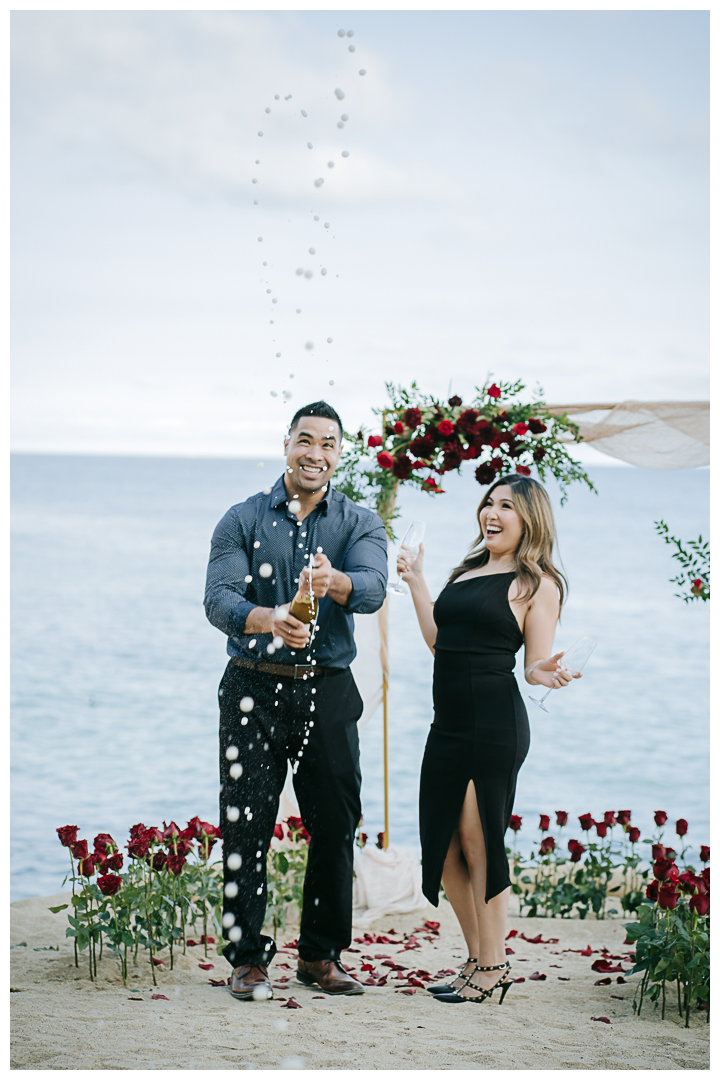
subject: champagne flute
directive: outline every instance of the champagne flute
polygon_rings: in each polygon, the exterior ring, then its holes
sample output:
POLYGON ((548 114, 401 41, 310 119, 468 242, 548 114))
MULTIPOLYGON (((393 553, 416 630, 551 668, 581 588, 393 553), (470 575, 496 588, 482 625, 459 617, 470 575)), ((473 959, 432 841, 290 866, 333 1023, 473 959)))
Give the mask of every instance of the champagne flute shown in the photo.
MULTIPOLYGON (((425 534, 425 522, 418 520, 411 522, 401 542, 401 547, 407 548, 417 556, 425 534)), ((398 580, 388 584, 387 590, 397 595, 407 595, 409 591, 407 586, 402 581, 402 575, 398 575, 398 580)))
MULTIPOLYGON (((597 643, 594 639, 584 636, 579 639, 564 653, 559 662, 560 666, 574 674, 581 672, 587 663, 596 647, 597 643)), ((550 687, 541 698, 529 697, 531 701, 547 713, 549 711, 543 703, 554 688, 550 687)))

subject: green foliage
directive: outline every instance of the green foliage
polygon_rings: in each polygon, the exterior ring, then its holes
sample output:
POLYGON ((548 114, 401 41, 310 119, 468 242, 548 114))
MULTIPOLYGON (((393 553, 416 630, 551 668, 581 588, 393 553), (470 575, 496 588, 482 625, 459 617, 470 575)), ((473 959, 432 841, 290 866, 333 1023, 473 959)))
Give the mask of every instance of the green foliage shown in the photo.
POLYGON ((686 548, 681 540, 669 534, 669 526, 661 520, 654 523, 656 531, 664 539, 665 543, 675 547, 672 557, 678 561, 683 569, 676 577, 670 579, 671 583, 678 585, 684 591, 674 594, 687 603, 694 600, 708 601, 710 597, 710 545, 700 535, 696 541, 688 541, 686 548))
POLYGON ((635 943, 636 961, 631 973, 642 973, 643 977, 637 990, 633 1004, 634 1011, 639 1015, 645 1000, 652 1001, 656 1008, 661 1004, 661 1017, 665 1018, 667 990, 675 983, 678 1013, 685 1018, 685 1027, 689 1026, 690 1007, 704 1005, 709 1022, 710 976, 709 919, 690 910, 687 899, 683 897, 674 910, 662 910, 653 903, 643 900, 638 909, 638 921, 626 924, 629 941, 635 943))
POLYGON ((306 841, 301 840, 295 842, 292 847, 281 849, 269 848, 267 860, 267 897, 266 922, 272 926, 274 937, 286 929, 290 916, 296 913, 299 919, 302 912, 303 887, 307 862, 308 847, 306 841))

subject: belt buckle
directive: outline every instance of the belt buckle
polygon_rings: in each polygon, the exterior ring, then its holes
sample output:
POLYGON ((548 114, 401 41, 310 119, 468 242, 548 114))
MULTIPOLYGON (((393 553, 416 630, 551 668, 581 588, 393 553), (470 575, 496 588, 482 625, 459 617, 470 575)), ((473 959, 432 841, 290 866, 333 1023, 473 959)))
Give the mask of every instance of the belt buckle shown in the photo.
POLYGON ((295 664, 294 667, 294 678, 300 678, 308 675, 311 669, 310 665, 295 664))

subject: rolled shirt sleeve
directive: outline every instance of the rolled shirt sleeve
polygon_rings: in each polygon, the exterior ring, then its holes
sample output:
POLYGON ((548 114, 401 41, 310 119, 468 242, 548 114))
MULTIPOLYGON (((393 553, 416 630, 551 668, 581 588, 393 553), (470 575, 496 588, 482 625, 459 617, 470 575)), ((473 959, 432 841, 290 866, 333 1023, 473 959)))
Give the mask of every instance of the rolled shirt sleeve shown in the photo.
POLYGON ((387 539, 385 529, 378 515, 373 515, 372 529, 359 537, 347 550, 343 565, 343 571, 352 581, 352 591, 344 608, 348 613, 367 614, 377 611, 381 606, 385 597, 388 573, 387 566, 387 539))
POLYGON ((246 538, 234 507, 221 519, 212 536, 211 549, 207 573, 204 603, 206 615, 211 624, 229 637, 238 638, 244 634, 247 616, 257 605, 247 598, 247 587, 245 579, 250 569, 250 560, 246 545, 246 538))

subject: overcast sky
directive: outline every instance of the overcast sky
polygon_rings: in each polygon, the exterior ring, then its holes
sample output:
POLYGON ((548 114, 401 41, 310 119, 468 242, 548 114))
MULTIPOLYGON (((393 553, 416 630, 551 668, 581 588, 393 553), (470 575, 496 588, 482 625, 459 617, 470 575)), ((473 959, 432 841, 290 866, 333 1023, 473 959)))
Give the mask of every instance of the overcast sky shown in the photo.
POLYGON ((236 455, 277 454, 283 429, 296 406, 325 395, 350 427, 372 421, 371 409, 384 403, 387 378, 446 397, 449 387, 467 397, 487 374, 541 385, 549 402, 706 398, 708 390, 708 14, 704 12, 33 12, 13 14, 13 255, 14 447, 19 450, 236 455))

